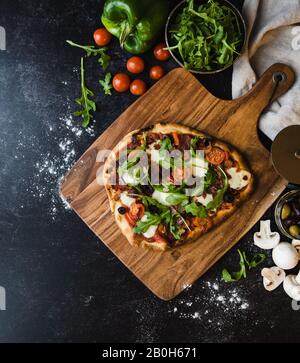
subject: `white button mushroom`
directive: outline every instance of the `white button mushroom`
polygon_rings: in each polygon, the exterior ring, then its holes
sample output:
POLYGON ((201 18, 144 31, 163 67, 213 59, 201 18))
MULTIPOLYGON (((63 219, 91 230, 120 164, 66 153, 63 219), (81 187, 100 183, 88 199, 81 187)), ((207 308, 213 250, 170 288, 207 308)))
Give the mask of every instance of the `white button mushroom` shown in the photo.
POLYGON ((263 284, 266 290, 268 291, 272 291, 276 289, 284 280, 286 276, 285 271, 275 266, 274 267, 268 268, 264 268, 261 273, 263 277, 263 284))
POLYGON ((300 271, 297 276, 295 275, 290 275, 285 278, 283 285, 284 289, 288 296, 297 301, 300 301, 300 271))
POLYGON ((255 233, 254 236, 254 244, 260 248, 265 250, 269 250, 274 248, 278 245, 280 241, 280 237, 279 233, 271 231, 270 223, 270 219, 265 221, 261 221, 260 224, 260 231, 255 233))
MULTIPOLYGON (((298 250, 296 249, 294 245, 287 242, 283 242, 273 249, 272 255, 274 263, 280 268, 285 269, 283 270, 288 270, 292 269, 297 266, 298 263, 300 258, 298 250)), ((298 241, 299 243, 300 245, 300 241, 298 241)))
POLYGON ((293 239, 292 244, 295 248, 297 251, 299 255, 299 260, 300 258, 300 240, 294 240, 293 239))

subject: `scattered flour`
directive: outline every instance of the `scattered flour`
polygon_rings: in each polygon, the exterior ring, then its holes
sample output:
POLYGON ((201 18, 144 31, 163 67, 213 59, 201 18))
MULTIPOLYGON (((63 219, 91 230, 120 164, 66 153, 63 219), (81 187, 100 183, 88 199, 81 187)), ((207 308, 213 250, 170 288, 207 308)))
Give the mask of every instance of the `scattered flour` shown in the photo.
MULTIPOLYGON (((32 140, 25 139, 21 134, 19 135, 18 146, 19 151, 24 150, 30 145, 41 151, 37 161, 33 165, 34 169, 28 185, 27 191, 33 197, 39 199, 43 199, 49 202, 48 212, 54 221, 61 209, 67 210, 71 208, 59 193, 59 186, 63 177, 73 165, 79 156, 79 138, 83 137, 91 139, 96 135, 92 124, 88 129, 83 129, 80 124, 80 120, 72 116, 71 106, 71 102, 67 102, 67 108, 68 114, 64 116, 59 117, 57 123, 53 122, 51 124, 46 122, 47 127, 44 132, 46 137, 43 147, 38 144, 38 139, 32 136, 32 140), (49 143, 51 149, 47 151, 47 143, 49 143), (55 149, 52 145, 56 145, 55 149)), ((62 82, 64 85, 68 82, 62 82)), ((18 153, 18 158, 20 157, 20 153, 18 153)))
POLYGON ((178 300, 176 308, 173 306, 169 313, 176 315, 179 319, 187 319, 203 321, 213 324, 218 327, 218 330, 221 330, 223 325, 230 323, 230 318, 234 317, 237 318, 242 316, 246 311, 250 309, 250 305, 245 295, 244 291, 235 285, 225 285, 218 280, 212 282, 208 281, 202 282, 201 289, 204 294, 194 296, 190 298, 185 298, 178 300))

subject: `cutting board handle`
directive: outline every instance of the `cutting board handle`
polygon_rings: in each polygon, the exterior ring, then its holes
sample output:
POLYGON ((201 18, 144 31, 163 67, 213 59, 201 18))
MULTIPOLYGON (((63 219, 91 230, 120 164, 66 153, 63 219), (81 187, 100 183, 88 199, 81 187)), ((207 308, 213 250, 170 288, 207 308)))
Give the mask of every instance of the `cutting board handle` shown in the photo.
MULTIPOLYGON (((228 102, 232 102, 233 107, 239 107, 239 117, 234 116, 229 120, 232 129, 235 128, 243 128, 243 135, 247 135, 248 138, 252 140, 253 145, 259 146, 261 143, 257 132, 259 119, 264 110, 274 101, 287 92, 294 83, 295 79, 295 73, 289 66, 282 64, 274 64, 267 70, 248 93, 240 98, 228 102), (244 115, 243 120, 240 119, 240 115, 244 115)), ((240 135, 231 133, 225 125, 225 130, 219 130, 220 137, 227 138, 239 145, 240 143, 240 135)))
POLYGON ((247 102, 249 107, 253 107, 253 112, 257 113, 259 117, 264 110, 273 102, 288 91, 295 82, 295 74, 292 68, 284 64, 278 63, 273 65, 265 72, 254 86, 250 91, 250 92, 243 96, 238 100, 242 102, 247 102))

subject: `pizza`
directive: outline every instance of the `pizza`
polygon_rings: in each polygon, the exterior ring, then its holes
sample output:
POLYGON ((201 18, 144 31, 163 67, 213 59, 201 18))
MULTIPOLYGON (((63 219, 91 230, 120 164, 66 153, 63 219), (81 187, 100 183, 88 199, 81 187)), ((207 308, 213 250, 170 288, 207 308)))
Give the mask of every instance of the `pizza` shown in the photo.
POLYGON ((163 251, 174 248, 192 241, 203 235, 219 224, 236 210, 240 203, 247 199, 253 189, 254 178, 240 153, 229 145, 197 130, 177 124, 160 124, 134 131, 124 137, 110 154, 105 163, 103 171, 103 180, 109 200, 111 210, 120 229, 131 245, 163 251))

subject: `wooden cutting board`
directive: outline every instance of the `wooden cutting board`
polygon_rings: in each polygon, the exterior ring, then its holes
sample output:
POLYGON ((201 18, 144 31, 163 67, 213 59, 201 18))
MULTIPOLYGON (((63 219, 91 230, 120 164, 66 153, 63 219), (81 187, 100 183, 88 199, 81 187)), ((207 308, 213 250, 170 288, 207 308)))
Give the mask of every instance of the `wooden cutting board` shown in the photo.
POLYGON ((220 100, 212 95, 188 72, 180 68, 173 70, 130 107, 102 134, 84 154, 61 183, 61 193, 71 205, 73 209, 115 255, 155 294, 163 300, 170 300, 205 273, 210 267, 238 242, 243 235, 257 222, 285 188, 287 182, 276 174, 272 166, 269 153, 259 141, 257 133, 257 120, 272 98, 274 100, 286 92, 294 82, 294 72, 288 67, 277 63, 265 73, 250 93, 237 100, 229 101, 220 100), (195 242, 167 252, 156 252, 130 246, 119 230, 110 211, 105 189, 96 182, 96 174, 102 164, 96 160, 99 150, 112 149, 128 132, 158 122, 175 122, 202 130, 231 144, 243 154, 249 163, 256 178, 255 193, 229 219, 195 242), (285 78, 275 89, 274 75, 278 72, 284 72, 285 78))

